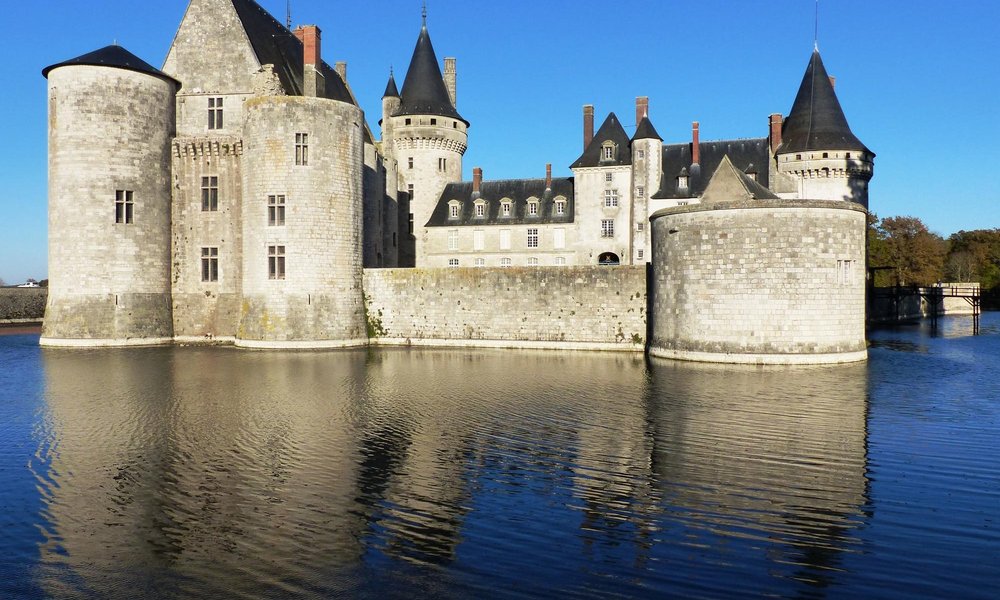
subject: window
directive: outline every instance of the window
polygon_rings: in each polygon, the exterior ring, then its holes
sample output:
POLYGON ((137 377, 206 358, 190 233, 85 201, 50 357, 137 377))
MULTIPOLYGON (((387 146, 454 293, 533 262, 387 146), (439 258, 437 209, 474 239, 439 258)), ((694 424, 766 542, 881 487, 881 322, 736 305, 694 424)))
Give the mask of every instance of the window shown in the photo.
POLYGON ((208 99, 208 129, 212 130, 223 129, 223 97, 213 97, 208 99))
POLYGON ((500 266, 503 268, 511 267, 512 263, 511 259, 504 257, 506 258, 501 258, 500 262, 500 266))
POLYGON ((408 233, 413 235, 414 231, 414 217, 413 213, 409 213, 408 218, 408 233))
POLYGON ((688 189, 688 176, 677 176, 677 185, 678 189, 688 189))
POLYGON ((757 181, 757 173, 755 172, 750 172, 746 175, 753 181, 757 181))
POLYGON ((601 238, 610 238, 614 237, 614 221, 609 219, 601 220, 601 238))
POLYGON ((449 212, 450 218, 458 218, 459 214, 459 208, 458 204, 452 204, 449 208, 449 212))
POLYGON ((285 280, 285 245, 270 245, 268 248, 268 277, 272 280, 285 280))
POLYGON ((308 166, 308 156, 309 146, 308 148, 309 136, 307 133, 295 133, 295 166, 308 166))
POLYGON ((411 125, 412 121, 412 119, 410 118, 405 118, 405 125, 411 125))
POLYGON ((414 158, 412 157, 408 157, 407 162, 408 160, 408 169, 413 169, 414 167, 414 158))
POLYGON ((537 267, 539 263, 538 258, 534 257, 529 257, 527 260, 527 266, 532 266, 537 267))
POLYGON ((480 202, 475 205, 475 209, 476 217, 485 217, 486 211, 486 207, 485 203, 480 202))
POLYGON ((437 119, 435 118, 431 118, 430 120, 430 124, 433 125, 437 125, 437 119))
POLYGON ((527 231, 527 248, 538 248, 539 237, 538 228, 528 228, 527 231))
POLYGON ((397 232, 393 232, 392 235, 392 244, 394 248, 397 247, 397 232))
POLYGON ((476 258, 474 263, 476 267, 484 267, 485 265, 485 259, 483 258, 476 258))
POLYGON ((827 152, 823 152, 822 157, 823 159, 829 158, 829 154, 827 152))
POLYGON ((201 247, 201 281, 206 282, 217 282, 219 270, 218 267, 218 247, 201 247))
POLYGON ((538 212, 538 202, 528 202, 528 216, 537 216, 538 212))
POLYGON ((855 260, 837 260, 837 268, 838 284, 843 285, 849 285, 852 281, 855 260))
POLYGON ((458 249, 458 230, 449 230, 448 235, 448 249, 453 251, 458 249))
POLYGON ((270 195, 267 197, 268 207, 268 226, 285 226, 286 203, 286 199, 284 195, 270 195))
POLYGON ((505 201, 501 203, 501 216, 511 216, 511 201, 505 201))
POLYGON ((644 222, 638 222, 637 225, 637 230, 639 231, 643 231, 644 229, 644 222))
POLYGON ((643 260, 644 256, 644 250, 642 249, 638 249, 637 252, 637 259, 641 261, 643 260))
POLYGON ((802 155, 800 154, 796 154, 795 156, 795 160, 800 160, 802 159, 802 155))
POLYGON ((852 158, 851 157, 851 154, 852 153, 848 152, 845 157, 848 159, 852 158))
POLYGON ((605 174, 605 181, 608 182, 613 182, 613 174, 610 172, 609 172, 605 174))
POLYGON ((644 198, 645 196, 645 188, 642 186, 638 186, 636 192, 636 196, 640 198, 644 198))
POLYGON ((641 150, 641 149, 637 151, 637 158, 639 159, 643 159, 645 158, 645 154, 644 150, 641 150))
POLYGON ((120 224, 132 224, 134 221, 134 208, 133 191, 129 190, 116 190, 115 205, 115 223, 120 224))
POLYGON ((565 248, 566 243, 565 240, 565 228, 555 228, 553 231, 553 244, 555 249, 560 249, 565 248))
POLYGON ((680 206, 686 206, 690 203, 687 201, 678 201, 677 205, 680 206))
POLYGON ((501 229, 499 239, 499 246, 500 250, 509 250, 511 247, 511 229, 501 229))
POLYGON ((202 177, 201 190, 202 188, 202 211, 218 211, 218 176, 210 176, 208 177, 202 177))
POLYGON ((566 258, 564 257, 556 257, 555 262, 556 266, 562 266, 566 265, 566 258))
POLYGON ((474 230, 474 251, 480 251, 484 250, 485 242, 485 232, 482 230, 474 230))
POLYGON ((410 199, 412 199, 414 194, 414 185, 412 184, 407 184, 407 192, 410 199))
POLYGON ((438 161, 438 170, 441 171, 445 171, 446 169, 447 163, 447 159, 445 158, 439 158, 438 161))
POLYGON ((555 203, 555 212, 557 215, 561 215, 565 214, 565 210, 566 202, 562 200, 557 200, 555 203))
POLYGON ((448 260, 448 266, 451 267, 459 267, 459 259, 455 258, 451 258, 449 259, 448 260))
POLYGON ((603 160, 613 160, 615 157, 615 148, 614 144, 609 141, 604 143, 602 147, 601 158, 603 160))
POLYGON ((618 191, 616 190, 610 189, 605 191, 605 207, 618 207, 618 191))

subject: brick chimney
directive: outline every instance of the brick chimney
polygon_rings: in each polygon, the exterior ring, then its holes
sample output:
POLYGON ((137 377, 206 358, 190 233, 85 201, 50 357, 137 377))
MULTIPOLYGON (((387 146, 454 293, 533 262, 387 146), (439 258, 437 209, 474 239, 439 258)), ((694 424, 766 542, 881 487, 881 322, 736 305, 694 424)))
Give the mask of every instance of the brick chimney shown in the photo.
POLYGON ((835 88, 836 82, 836 77, 832 76, 829 76, 829 80, 831 85, 831 87, 835 88))
POLYGON ((325 80, 321 70, 322 59, 321 54, 321 31, 316 25, 305 25, 295 29, 293 33, 303 43, 303 96, 320 97, 325 96, 325 80))
POLYGON ((649 102, 648 97, 636 97, 636 118, 635 122, 637 126, 641 122, 643 118, 648 116, 648 106, 649 102))
POLYGON ((691 152, 692 156, 692 164, 700 164, 700 153, 699 130, 699 122, 696 121, 692 123, 692 148, 691 152))
POLYGON ((583 106, 583 119, 584 151, 590 144, 594 135, 594 106, 589 104, 583 106))
POLYGON ((475 167, 473 170, 473 187, 472 189, 473 193, 477 194, 480 192, 483 170, 479 167, 475 167))
POLYGON ((770 142, 770 146, 771 154, 774 155, 781 144, 782 140, 782 136, 783 116, 779 113, 774 113, 769 116, 770 142))
POLYGON ((549 162, 546 166, 546 189, 552 189, 552 166, 549 162))

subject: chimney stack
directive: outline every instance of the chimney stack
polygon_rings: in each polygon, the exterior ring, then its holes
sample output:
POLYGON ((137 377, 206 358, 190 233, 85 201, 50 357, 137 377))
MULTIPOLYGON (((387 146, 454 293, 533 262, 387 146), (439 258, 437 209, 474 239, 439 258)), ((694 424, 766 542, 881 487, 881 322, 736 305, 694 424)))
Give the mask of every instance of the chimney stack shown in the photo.
POLYGON ((772 156, 775 154, 782 141, 782 136, 783 116, 779 113, 770 114, 769 120, 770 138, 770 148, 772 156))
POLYGON ((835 88, 836 82, 836 77, 832 76, 829 76, 829 80, 831 85, 831 87, 835 88))
POLYGON ((648 106, 649 102, 648 97, 642 96, 644 97, 636 97, 636 118, 635 122, 637 126, 641 122, 643 118, 648 116, 648 106))
POLYGON ((594 106, 589 104, 583 106, 584 151, 590 144, 594 135, 594 106))
POLYGON ((343 61, 339 61, 335 63, 334 70, 339 74, 342 80, 346 83, 347 81, 347 63, 343 61))
POLYGON ((452 57, 446 57, 444 60, 444 72, 443 77, 452 105, 457 108, 457 82, 456 59, 452 57))
POLYGON ((549 162, 546 166, 546 189, 549 190, 552 188, 552 166, 549 162))
POLYGON ((307 25, 295 28, 294 35, 303 43, 304 55, 304 64, 316 66, 321 63, 321 31, 316 25, 307 25))
POLYGON ((692 148, 691 152, 692 156, 692 164, 700 164, 700 153, 699 130, 699 122, 696 121, 692 123, 692 148))
POLYGON ((482 168, 476 166, 473 170, 473 186, 472 190, 474 194, 479 194, 482 180, 482 168))

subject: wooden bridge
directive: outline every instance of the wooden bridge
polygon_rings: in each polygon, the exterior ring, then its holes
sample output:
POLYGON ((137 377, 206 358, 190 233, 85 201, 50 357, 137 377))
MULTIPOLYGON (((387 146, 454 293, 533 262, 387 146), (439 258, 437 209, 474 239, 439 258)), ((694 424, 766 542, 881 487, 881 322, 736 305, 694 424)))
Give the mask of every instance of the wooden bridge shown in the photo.
POLYGON ((919 295, 927 300, 930 311, 932 329, 936 329, 938 318, 944 307, 944 298, 961 298, 968 302, 972 308, 973 326, 973 334, 978 336, 980 327, 981 303, 981 287, 977 284, 940 284, 931 287, 919 288, 919 295))

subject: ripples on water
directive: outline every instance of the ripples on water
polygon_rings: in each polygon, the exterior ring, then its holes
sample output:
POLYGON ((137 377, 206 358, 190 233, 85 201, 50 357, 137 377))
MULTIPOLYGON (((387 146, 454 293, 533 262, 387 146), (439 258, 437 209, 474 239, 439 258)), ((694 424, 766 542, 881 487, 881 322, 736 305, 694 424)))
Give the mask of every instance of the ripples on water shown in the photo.
POLYGON ((0 337, 1 485, 5 597, 185 598, 190 597, 606 597, 775 595, 815 597, 984 595, 998 584, 997 385, 985 354, 999 349, 995 318, 987 314, 981 337, 931 337, 915 329, 877 333, 869 364, 791 369, 712 367, 609 354, 469 350, 397 350, 281 353, 215 348, 40 351, 35 336, 0 337))

